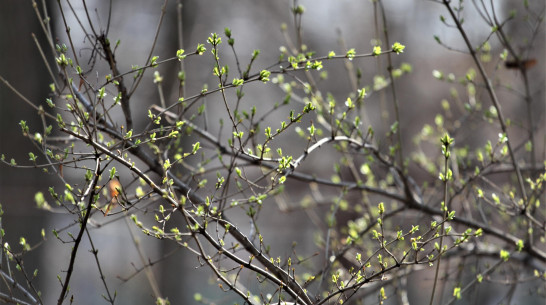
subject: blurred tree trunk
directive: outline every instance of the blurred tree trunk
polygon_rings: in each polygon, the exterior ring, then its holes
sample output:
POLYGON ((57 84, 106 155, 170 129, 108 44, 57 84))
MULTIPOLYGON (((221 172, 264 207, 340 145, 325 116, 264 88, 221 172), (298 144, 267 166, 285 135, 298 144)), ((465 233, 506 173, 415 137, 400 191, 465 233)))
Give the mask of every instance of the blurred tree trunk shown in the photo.
MULTIPOLYGON (((42 31, 29 1, 1 1, 0 6, 0 23, 0 75, 27 98, 37 104, 47 95, 47 85, 50 81, 43 63, 30 33, 35 33, 38 38, 43 37, 42 31)), ((28 164, 28 152, 33 150, 31 143, 22 137, 19 121, 25 120, 29 126, 32 134, 42 130, 42 125, 36 111, 25 103, 5 85, 1 83, 0 88, 0 153, 5 155, 7 160, 14 158, 18 164, 28 164)), ((15 213, 22 216, 32 212, 34 191, 41 186, 48 185, 48 175, 39 174, 39 169, 20 170, 2 166, 0 170, 0 203, 18 203, 5 209, 8 214, 15 213)), ((44 161, 43 156, 39 156, 37 161, 44 161)))
MULTIPOLYGON (((37 104, 43 101, 48 89, 47 85, 50 81, 43 63, 30 33, 35 33, 37 37, 43 37, 41 29, 31 5, 31 1, 0 1, 0 76, 27 98, 37 104)), ((6 233, 4 241, 16 246, 20 236, 24 236, 32 246, 41 240, 40 230, 45 227, 47 220, 43 213, 35 208, 34 195, 38 189, 44 190, 46 185, 51 184, 47 174, 42 174, 40 169, 17 169, 6 166, 0 166, 0 201, 3 205, 4 214, 2 218, 1 227, 6 233)), ((4 154, 7 160, 14 158, 18 164, 30 164, 28 154, 31 150, 37 155, 36 150, 27 139, 22 137, 21 129, 18 123, 22 120, 26 121, 32 133, 42 131, 42 124, 36 111, 25 103, 4 84, 0 82, 0 154, 4 154)), ((25 256, 25 265, 33 269, 43 264, 42 249, 38 249, 25 256)), ((37 160, 43 162, 44 158, 40 155, 37 160)))

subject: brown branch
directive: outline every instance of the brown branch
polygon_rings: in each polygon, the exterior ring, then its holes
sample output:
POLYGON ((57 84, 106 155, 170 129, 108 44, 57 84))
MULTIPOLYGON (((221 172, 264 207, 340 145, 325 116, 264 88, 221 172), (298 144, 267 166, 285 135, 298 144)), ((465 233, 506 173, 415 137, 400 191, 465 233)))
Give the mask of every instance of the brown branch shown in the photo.
MULTIPOLYGON (((256 257, 269 271, 264 270, 250 264, 245 263, 247 267, 263 275, 270 280, 280 285, 286 285, 291 289, 287 291, 295 298, 303 299, 306 304, 312 304, 311 299, 293 277, 289 275, 283 270, 275 265, 257 249, 247 237, 243 234, 230 221, 225 219, 213 219, 224 226, 228 225, 230 226, 229 232, 248 252, 256 257)), ((152 188, 154 192, 163 197, 174 207, 176 207, 183 213, 185 217, 189 217, 188 212, 183 209, 180 204, 172 197, 167 195, 167 191, 161 188, 156 184, 145 174, 137 168, 130 162, 119 156, 100 144, 95 142, 90 138, 63 127, 61 130, 75 137, 92 146, 98 151, 107 155, 135 173, 147 183, 152 188)), ((193 191, 191 188, 182 182, 175 176, 169 173, 169 176, 180 189, 185 191, 189 200, 196 204, 204 204, 206 200, 193 191)), ((238 263, 243 263, 236 256, 232 255, 217 243, 215 239, 211 236, 204 229, 200 231, 212 245, 238 263)), ((156 159, 140 159, 145 162, 149 161, 151 170, 163 176, 163 170, 156 159)), ((192 224, 199 224, 196 220, 192 218, 192 224)), ((142 153, 142 150, 136 150, 135 153, 142 153)), ((144 155, 147 158, 150 156, 144 155)))
POLYGON ((95 171, 92 182, 90 184, 90 188, 87 189, 91 191, 88 198, 88 202, 85 213, 83 218, 80 218, 80 230, 77 237, 74 242, 72 250, 69 264, 65 279, 62 285, 62 290, 59 296, 57 303, 58 305, 62 305, 67 293, 72 273, 73 273, 76 256, 84 233, 86 230, 89 218, 91 214, 92 209, 95 199, 95 187, 98 181, 100 174, 100 158, 97 158, 95 171))
POLYGON ((493 105, 497 111, 498 118, 502 132, 506 135, 507 139, 506 143, 512 163, 515 169, 520 191, 526 206, 528 205, 528 200, 520 169, 515 156, 515 152, 513 151, 510 138, 508 136, 507 126, 501 107, 500 103, 493 88, 491 81, 479 59, 478 58, 477 54, 459 20, 450 5, 450 0, 443 0, 443 4, 445 5, 457 27, 479 71, 482 78, 485 83, 486 89, 492 101, 493 105))
MULTIPOLYGON (((133 129, 133 122, 131 113, 131 109, 129 103, 130 98, 122 76, 118 76, 116 84, 118 90, 121 94, 120 102, 126 120, 127 130, 133 129)), ((112 72, 112 76, 117 76, 121 74, 120 73, 117 67, 117 63, 114 55, 111 49, 109 40, 104 34, 96 38, 100 43, 105 54, 104 54, 112 72)))

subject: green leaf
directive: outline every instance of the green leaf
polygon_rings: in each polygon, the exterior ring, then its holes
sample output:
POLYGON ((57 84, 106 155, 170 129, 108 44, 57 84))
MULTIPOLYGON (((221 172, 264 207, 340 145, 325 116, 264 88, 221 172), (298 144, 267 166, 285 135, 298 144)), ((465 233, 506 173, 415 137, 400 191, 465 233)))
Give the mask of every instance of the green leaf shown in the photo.
POLYGON ((380 215, 383 215, 385 211, 384 204, 385 203, 381 202, 378 205, 378 210, 380 215))
POLYGON ((205 44, 198 44, 196 49, 196 53, 199 55, 202 55, 206 50, 205 46, 203 45, 205 44))
POLYGON ((55 105, 51 99, 49 97, 48 99, 47 97, 46 102, 50 108, 56 107, 55 106, 55 105))
POLYGON ((184 55, 184 51, 183 49, 179 49, 178 51, 177 49, 176 56, 178 59, 180 61, 186 57, 186 55, 184 55))
POLYGON ((461 297, 461 288, 459 287, 454 287, 453 295, 456 299, 460 299, 461 297))
POLYGON ((27 136, 26 135, 29 133, 29 128, 26 124, 26 121, 22 120, 19 123, 19 124, 21 127, 23 135, 27 136))
POLYGON ((231 31, 227 26, 224 30, 224 34, 229 38, 230 38, 232 33, 231 32, 231 31))
POLYGON ((31 152, 27 153, 29 154, 29 160, 35 162, 37 158, 37 156, 36 156, 31 152))
POLYGON ((171 164, 169 159, 166 159, 164 162, 163 166, 164 170, 166 170, 171 169, 169 168, 173 165, 171 164))
POLYGON ((263 70, 260 72, 259 79, 260 80, 265 83, 269 81, 270 80, 269 77, 271 74, 271 72, 267 70, 263 70))
POLYGON ((521 252, 523 250, 524 246, 524 241, 520 239, 520 241, 519 239, 516 243, 518 253, 519 252, 521 252))
POLYGON ((302 15, 305 11, 305 9, 303 5, 298 5, 294 7, 293 6, 293 10, 292 8, 294 14, 298 15, 302 15))
POLYGON ((114 167, 113 166, 109 172, 110 179, 114 179, 116 174, 116 168, 114 167))
POLYGON ((51 208, 45 199, 44 194, 41 192, 37 192, 34 197, 34 199, 38 208, 43 209, 50 210, 51 208))
POLYGON ((403 52, 405 48, 406 47, 398 42, 395 42, 392 46, 392 50, 397 54, 403 53, 403 52))
POLYGON ((381 54, 381 47, 379 46, 374 46, 373 49, 372 54, 375 56, 377 56, 381 54))
POLYGON ((356 53, 355 49, 353 48, 351 48, 351 49, 347 51, 346 56, 349 60, 351 60, 355 57, 356 53))
POLYGON ((200 142, 195 142, 197 143, 193 144, 192 153, 193 154, 195 154, 200 148, 200 142))
POLYGON ((499 254, 499 255, 502 260, 506 262, 510 257, 510 253, 506 250, 502 249, 499 254))
POLYGON ((244 84, 244 80, 243 79, 235 78, 234 80, 233 78, 232 84, 236 87, 244 84))
POLYGON ((160 75, 159 71, 154 71, 154 78, 153 83, 161 83, 163 81, 163 77, 160 75))
POLYGON ((153 67, 157 67, 158 63, 157 62, 159 58, 158 56, 153 56, 150 61, 150 65, 153 67))

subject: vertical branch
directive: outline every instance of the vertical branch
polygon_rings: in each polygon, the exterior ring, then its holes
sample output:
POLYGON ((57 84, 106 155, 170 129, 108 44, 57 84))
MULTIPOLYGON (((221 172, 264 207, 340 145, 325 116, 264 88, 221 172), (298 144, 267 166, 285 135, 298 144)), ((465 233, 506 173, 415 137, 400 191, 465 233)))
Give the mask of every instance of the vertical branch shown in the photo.
POLYGON ((86 229, 86 234, 91 246, 91 252, 94 256, 98 271, 99 271, 101 281, 102 281, 106 291, 106 293, 108 297, 104 297, 106 300, 112 304, 114 304, 115 300, 115 294, 114 297, 113 297, 107 284, 106 283, 106 279, 101 266, 100 262, 98 258, 98 249, 95 248, 94 244, 88 229, 86 229))
MULTIPOLYGON (((72 39, 71 31, 71 27, 68 25, 64 10, 60 1, 58 1, 59 10, 61 14, 66 34, 68 38, 70 46, 71 49, 73 54, 73 58, 77 66, 80 66, 77 55, 75 46, 72 39)), ((56 54, 55 52, 52 54, 56 54)))
POLYGON ((96 164, 94 174, 89 186, 86 192, 82 197, 82 198, 88 195, 88 201, 84 216, 80 220, 80 230, 77 237, 74 242, 74 246, 73 246, 69 264, 65 279, 62 285, 62 289, 57 302, 58 305, 62 305, 67 293, 72 273, 73 273, 76 256, 84 233, 86 230, 89 218, 91 214, 92 207, 95 201, 95 187, 98 181, 100 174, 100 159, 98 156, 95 160, 96 164))
POLYGON ((133 124, 130 105, 129 104, 129 100, 130 98, 122 76, 117 67, 117 63, 114 55, 110 46, 110 42, 104 34, 97 38, 103 49, 107 61, 114 77, 117 77, 117 83, 116 85, 121 95, 120 103, 126 120, 127 130, 133 129, 133 124))
MULTIPOLYGON (((525 92, 524 98, 526 103, 527 112, 528 134, 529 140, 532 144, 530 152, 530 161, 532 166, 535 166, 536 158, 535 154, 534 127, 534 123, 532 111, 532 100, 529 85, 527 70, 527 66, 525 62, 519 57, 513 48, 509 40, 504 33, 503 24, 500 24, 494 12, 494 7, 492 6, 495 25, 498 28, 496 32, 497 32, 499 37, 502 42, 503 46, 505 46, 514 59, 516 63, 517 68, 520 72, 523 77, 523 81, 525 92)), ((536 170, 533 170, 531 176, 536 176, 536 170)))
POLYGON ((34 9, 37 17, 44 33, 45 35, 50 48, 51 48, 52 54, 55 54, 55 48, 52 37, 52 34, 49 22, 46 23, 46 21, 50 20, 46 9, 45 1, 43 1, 43 8, 45 17, 43 19, 38 8, 37 3, 33 0, 32 3, 34 9))
POLYGON ((141 245, 141 243, 138 238, 133 231, 131 226, 127 217, 124 217, 125 222, 128 230, 131 236, 132 240, 142 264, 144 269, 145 274, 151 287, 155 298, 158 299, 163 299, 159 287, 157 280, 154 274, 150 264, 147 264, 141 245))
POLYGON ((451 8, 449 0, 442 0, 452 18, 466 45, 481 75, 493 104, 497 112, 498 119, 503 133, 507 136, 506 144, 508 148, 510 157, 516 173, 520 191, 526 208, 528 207, 528 200, 520 168, 517 162, 512 146, 510 138, 508 136, 506 122, 498 99, 492 85, 491 81, 477 55, 467 35, 453 9, 451 8))
POLYGON ((447 205, 448 201, 448 181, 452 178, 451 171, 449 168, 450 146, 453 142, 453 139, 446 134, 441 140, 442 144, 442 152, 444 156, 444 172, 440 176, 443 182, 443 188, 444 196, 442 205, 443 213, 443 219, 441 224, 440 233, 440 238, 438 250, 439 253, 434 278, 433 287, 429 304, 433 305, 434 297, 436 290, 438 279, 443 248, 443 239, 445 232, 445 223, 448 218, 449 209, 447 205))
MULTIPOLYGON (((383 123, 384 128, 388 128, 389 113, 387 109, 386 103, 385 94, 384 90, 379 90, 379 94, 381 114, 381 120, 383 123)), ((378 2, 373 0, 374 16, 374 35, 376 40, 380 40, 379 28, 380 28, 378 17, 378 2)), ((382 66, 382 60, 380 57, 376 60, 377 66, 377 71, 382 71, 383 67, 382 66)))
MULTIPOLYGON (((358 81, 355 75, 354 66, 352 62, 348 60, 344 60, 344 68, 346 69, 350 84, 353 91, 356 92, 358 88, 358 81)), ((338 43, 343 51, 345 54, 348 50, 344 39, 341 30, 337 29, 337 33, 339 37, 338 39, 338 43)))
MULTIPOLYGON (((183 7, 182 0, 178 0, 177 9, 177 20, 178 42, 178 46, 179 50, 184 48, 183 33, 183 7)), ((179 87, 179 97, 184 97, 184 93, 185 81, 183 78, 185 78, 185 67, 184 60, 180 60, 180 69, 179 73, 178 78, 180 82, 179 87)))
POLYGON ((48 72, 49 73, 52 80, 55 85, 55 89, 58 90, 59 90, 59 86, 57 82, 57 80, 49 63, 44 53, 42 48, 37 39, 36 35, 33 33, 32 32, 32 37, 40 54, 48 72))
MULTIPOLYGON (((395 80, 392 72, 393 68, 392 63, 391 53, 390 52, 386 54, 387 58, 387 69, 391 83, 391 89, 395 114, 395 119, 398 125, 396 132, 397 136, 397 141, 399 146, 397 152, 398 150, 398 157, 400 167, 404 173, 406 169, 404 159, 401 130, 400 125, 399 105, 396 91, 395 80)), ((390 46, 388 32, 388 28, 386 16, 384 6, 382 1, 378 1, 381 10, 385 40, 386 46, 390 46)))
MULTIPOLYGON (((145 66, 149 64, 158 39, 163 20, 166 13, 166 7, 168 0, 165 0, 161 8, 161 13, 156 30, 155 34, 154 35, 154 39, 151 46, 150 51, 145 62, 145 66)), ((144 75, 143 73, 138 76, 136 81, 133 84, 129 92, 129 95, 132 95, 135 91, 136 89, 139 85, 144 75)))

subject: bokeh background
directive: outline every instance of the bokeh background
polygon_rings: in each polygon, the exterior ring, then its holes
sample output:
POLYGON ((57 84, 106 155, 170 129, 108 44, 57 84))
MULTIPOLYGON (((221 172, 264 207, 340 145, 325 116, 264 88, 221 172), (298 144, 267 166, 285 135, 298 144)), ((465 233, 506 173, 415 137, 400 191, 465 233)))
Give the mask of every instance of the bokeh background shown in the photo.
MULTIPOLYGON (((441 111, 441 100, 449 98, 451 85, 435 80, 432 73, 434 69, 461 76, 472 66, 470 55, 447 50, 432 38, 437 34, 444 43, 458 49, 464 49, 458 32, 440 23, 440 14, 446 14, 442 6, 431 1, 415 0, 411 1, 384 1, 388 20, 390 42, 398 41, 406 45, 404 54, 394 57, 394 67, 406 62, 412 65, 414 71, 397 82, 402 116, 401 127, 405 136, 419 132, 425 123, 433 124, 435 114, 441 111)), ((52 229, 60 230, 72 224, 68 215, 43 212, 35 207, 34 195, 39 189, 47 194, 47 187, 58 185, 59 181, 37 169, 17 169, 0 165, 0 199, 4 212, 1 225, 6 232, 5 240, 14 246, 23 235, 30 243, 41 245, 25 257, 25 267, 29 270, 39 269, 38 288, 42 291, 46 305, 54 303, 60 290, 56 276, 66 268, 70 252, 70 245, 61 243, 51 235, 52 229), (42 228, 47 232, 47 242, 41 242, 40 232, 42 228)), ((289 36, 295 41, 291 8, 293 1, 245 0, 222 1, 195 0, 183 2, 184 49, 192 50, 213 32, 222 33, 226 26, 232 30, 240 62, 247 63, 254 48, 262 51, 255 67, 265 67, 277 62, 280 46, 286 46, 280 24, 287 23, 289 36)), ((50 80, 30 33, 35 33, 39 42, 45 45, 45 39, 30 1, 9 1, 0 1, 0 75, 35 105, 44 105, 49 93, 50 80)), ((302 23, 304 44, 321 55, 333 50, 340 55, 345 49, 355 48, 358 53, 369 53, 375 36, 373 7, 370 1, 338 0, 310 0, 297 2, 306 8, 302 23)), ((149 285, 143 271, 127 282, 121 279, 132 275, 134 266, 141 266, 127 225, 120 221, 109 223, 101 218, 96 223, 107 224, 95 233, 94 239, 109 276, 107 280, 118 292, 119 304, 148 304, 153 302, 149 285)), ((165 243, 139 236, 146 256, 154 260, 169 254, 163 263, 153 267, 162 291, 175 304, 190 304, 197 291, 220 304, 231 304, 235 300, 223 294, 214 282, 204 288, 202 284, 210 274, 195 259, 165 243)), ((133 0, 114 1, 110 29, 110 40, 122 39, 117 54, 121 70, 129 70, 132 64, 144 64, 158 21, 163 1, 133 0)), ((41 126, 37 113, 5 85, 0 84, 0 152, 26 165, 28 151, 32 150, 31 142, 22 137, 18 122, 25 119, 32 129, 41 126)), ((529 71, 538 143, 539 160, 544 158, 544 66, 545 54, 544 29, 541 25, 528 56, 538 60, 537 66, 529 71)), ((275 236, 286 236, 295 231, 301 233, 299 248, 312 249, 312 227, 296 215, 292 217, 263 219, 262 230, 271 232, 270 241, 273 248, 281 249, 280 255, 289 254, 292 241, 275 236)), ((81 253, 71 287, 76 294, 76 304, 101 304, 97 291, 103 291, 91 253, 81 253)), ((176 1, 170 1, 154 55, 162 59, 172 57, 177 49, 176 1)), ((209 56, 185 62, 188 77, 186 91, 192 94, 199 92, 205 82, 214 87, 209 56)), ((351 89, 350 80, 340 63, 327 63, 331 78, 321 86, 341 101, 351 89)), ((149 106, 157 103, 157 91, 150 72, 134 99, 134 117, 143 117, 149 106)), ((464 26, 475 44, 489 36, 489 29, 468 1, 464 26)), ((251 105, 269 105, 283 99, 283 93, 273 85, 249 90, 245 99, 251 105)), ((525 110, 521 98, 499 89, 500 100, 508 117, 521 117, 525 110)), ((378 94, 368 101, 370 115, 367 123, 375 126, 377 136, 383 134, 388 127, 381 124, 381 108, 378 94)), ((351 62, 363 71, 362 84, 371 84, 377 69, 377 62, 367 59, 351 62)), ((507 24, 506 30, 522 47, 529 34, 529 25, 519 22, 507 24)), ((60 42, 68 43, 58 13, 57 0, 46 3, 53 19, 52 25, 60 42)), ((99 25, 105 27, 108 1, 86 1, 99 25)), ((500 69, 491 75, 510 82, 517 90, 522 90, 522 81, 517 72, 500 69)), ((468 135, 467 141, 478 143, 496 140, 497 130, 484 129, 468 135)), ((502 19, 514 8, 521 9, 519 1, 495 1, 497 15, 502 19)), ((502 48, 495 39, 491 39, 491 52, 494 57, 488 68, 492 72, 502 48)), ((77 26, 73 26, 74 43, 78 46, 88 46, 77 26)), ((168 99, 176 100, 177 86, 167 81, 165 87, 168 99)), ((174 65, 165 65, 158 68, 168 79, 177 73, 174 65)), ((544 1, 529 1, 536 13, 544 15, 544 1)), ((483 294, 484 304, 495 304, 495 290, 483 294)), ((226 64, 234 63, 231 52, 224 43, 226 64)), ((412 151, 411 135, 404 138, 404 150, 412 151)), ((419 285, 409 295, 419 305, 419 285)), ((524 291, 518 294, 522 304, 531 304, 537 300, 526 300, 524 291)), ((221 114, 211 111, 209 120, 214 123, 221 114)), ((83 48, 80 52, 82 58, 88 57, 92 50, 83 48)), ((424 277, 418 280, 426 287, 431 278, 424 277)), ((73 3, 77 12, 81 13, 80 3, 73 3)), ((89 250, 89 244, 83 244, 82 252, 89 250)))

